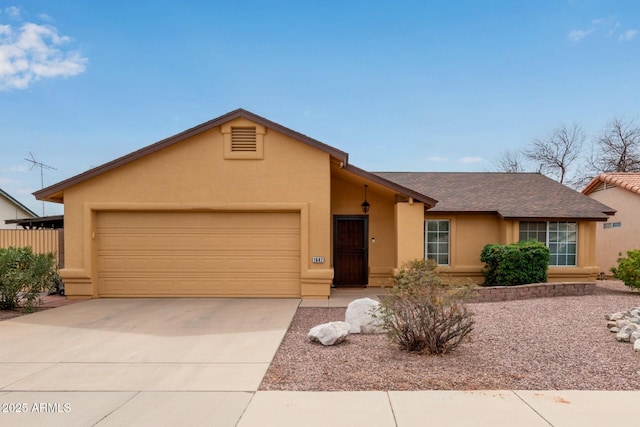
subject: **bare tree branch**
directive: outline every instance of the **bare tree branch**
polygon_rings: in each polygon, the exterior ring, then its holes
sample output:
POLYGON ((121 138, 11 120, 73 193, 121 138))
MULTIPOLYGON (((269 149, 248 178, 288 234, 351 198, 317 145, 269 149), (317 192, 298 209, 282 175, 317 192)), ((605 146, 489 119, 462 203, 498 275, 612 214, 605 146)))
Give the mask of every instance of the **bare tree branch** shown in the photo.
POLYGON ((546 173, 556 178, 560 183, 564 183, 569 180, 570 167, 578 160, 582 152, 582 147, 586 138, 582 129, 579 125, 574 123, 571 127, 562 124, 543 138, 534 140, 531 148, 527 149, 524 154, 530 160, 539 165, 538 171, 542 173, 546 173))
POLYGON ((522 152, 517 150, 513 150, 507 149, 502 152, 500 157, 494 161, 495 170, 500 172, 517 173, 525 172, 526 170, 524 159, 522 157, 522 152))
POLYGON ((640 125, 636 124, 633 120, 627 120, 617 117, 609 122, 603 132, 596 140, 594 149, 588 163, 593 170, 594 174, 605 172, 636 172, 640 171, 640 125))

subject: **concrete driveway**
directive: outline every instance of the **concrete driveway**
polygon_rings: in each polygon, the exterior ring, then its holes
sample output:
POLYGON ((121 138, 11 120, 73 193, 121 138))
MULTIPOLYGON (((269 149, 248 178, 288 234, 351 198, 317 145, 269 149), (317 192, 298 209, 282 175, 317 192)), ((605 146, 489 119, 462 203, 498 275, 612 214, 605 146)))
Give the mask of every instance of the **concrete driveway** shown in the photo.
POLYGON ((235 425, 260 383, 290 323, 300 301, 296 299, 186 299, 96 299, 0 322, 0 425, 100 425, 235 425))

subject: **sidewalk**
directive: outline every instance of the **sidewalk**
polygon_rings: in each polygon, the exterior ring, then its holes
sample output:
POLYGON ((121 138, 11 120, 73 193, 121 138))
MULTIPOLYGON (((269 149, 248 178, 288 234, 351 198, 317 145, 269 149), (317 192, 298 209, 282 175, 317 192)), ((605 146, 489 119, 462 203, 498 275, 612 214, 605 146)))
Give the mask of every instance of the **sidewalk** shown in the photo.
POLYGON ((640 391, 624 392, 582 391, 438 391, 390 392, 257 392, 237 425, 242 427, 263 426, 378 426, 382 427, 395 426, 515 426, 521 427, 536 426, 621 426, 634 424, 632 414, 622 408, 632 407, 640 398, 640 391))
POLYGON ((640 391, 429 391, 407 392, 390 391, 350 392, 263 392, 162 391, 24 392, 15 391, 10 393, 0 392, 0 425, 21 426, 29 427, 39 425, 67 427, 106 426, 187 426, 262 427, 312 427, 317 426, 348 427, 497 426, 553 426, 557 427, 624 426, 636 424, 632 409, 640 399, 640 391))

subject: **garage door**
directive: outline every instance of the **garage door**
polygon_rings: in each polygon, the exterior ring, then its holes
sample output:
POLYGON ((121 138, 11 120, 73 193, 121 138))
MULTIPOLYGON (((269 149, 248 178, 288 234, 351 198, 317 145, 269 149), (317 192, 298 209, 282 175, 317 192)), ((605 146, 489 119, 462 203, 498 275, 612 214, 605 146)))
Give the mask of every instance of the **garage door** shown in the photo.
POLYGON ((100 296, 118 297, 143 296, 252 296, 300 297, 300 218, 298 213, 202 213, 100 212, 97 217, 97 249, 99 292, 100 296))

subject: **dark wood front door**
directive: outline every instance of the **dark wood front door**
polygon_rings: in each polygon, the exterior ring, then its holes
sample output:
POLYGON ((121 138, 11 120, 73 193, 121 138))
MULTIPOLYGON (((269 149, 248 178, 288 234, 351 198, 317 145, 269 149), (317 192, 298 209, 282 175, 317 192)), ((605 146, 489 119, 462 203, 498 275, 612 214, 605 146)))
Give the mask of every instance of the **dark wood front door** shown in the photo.
POLYGON ((334 216, 334 286, 359 286, 366 287, 368 280, 368 216, 334 216))

